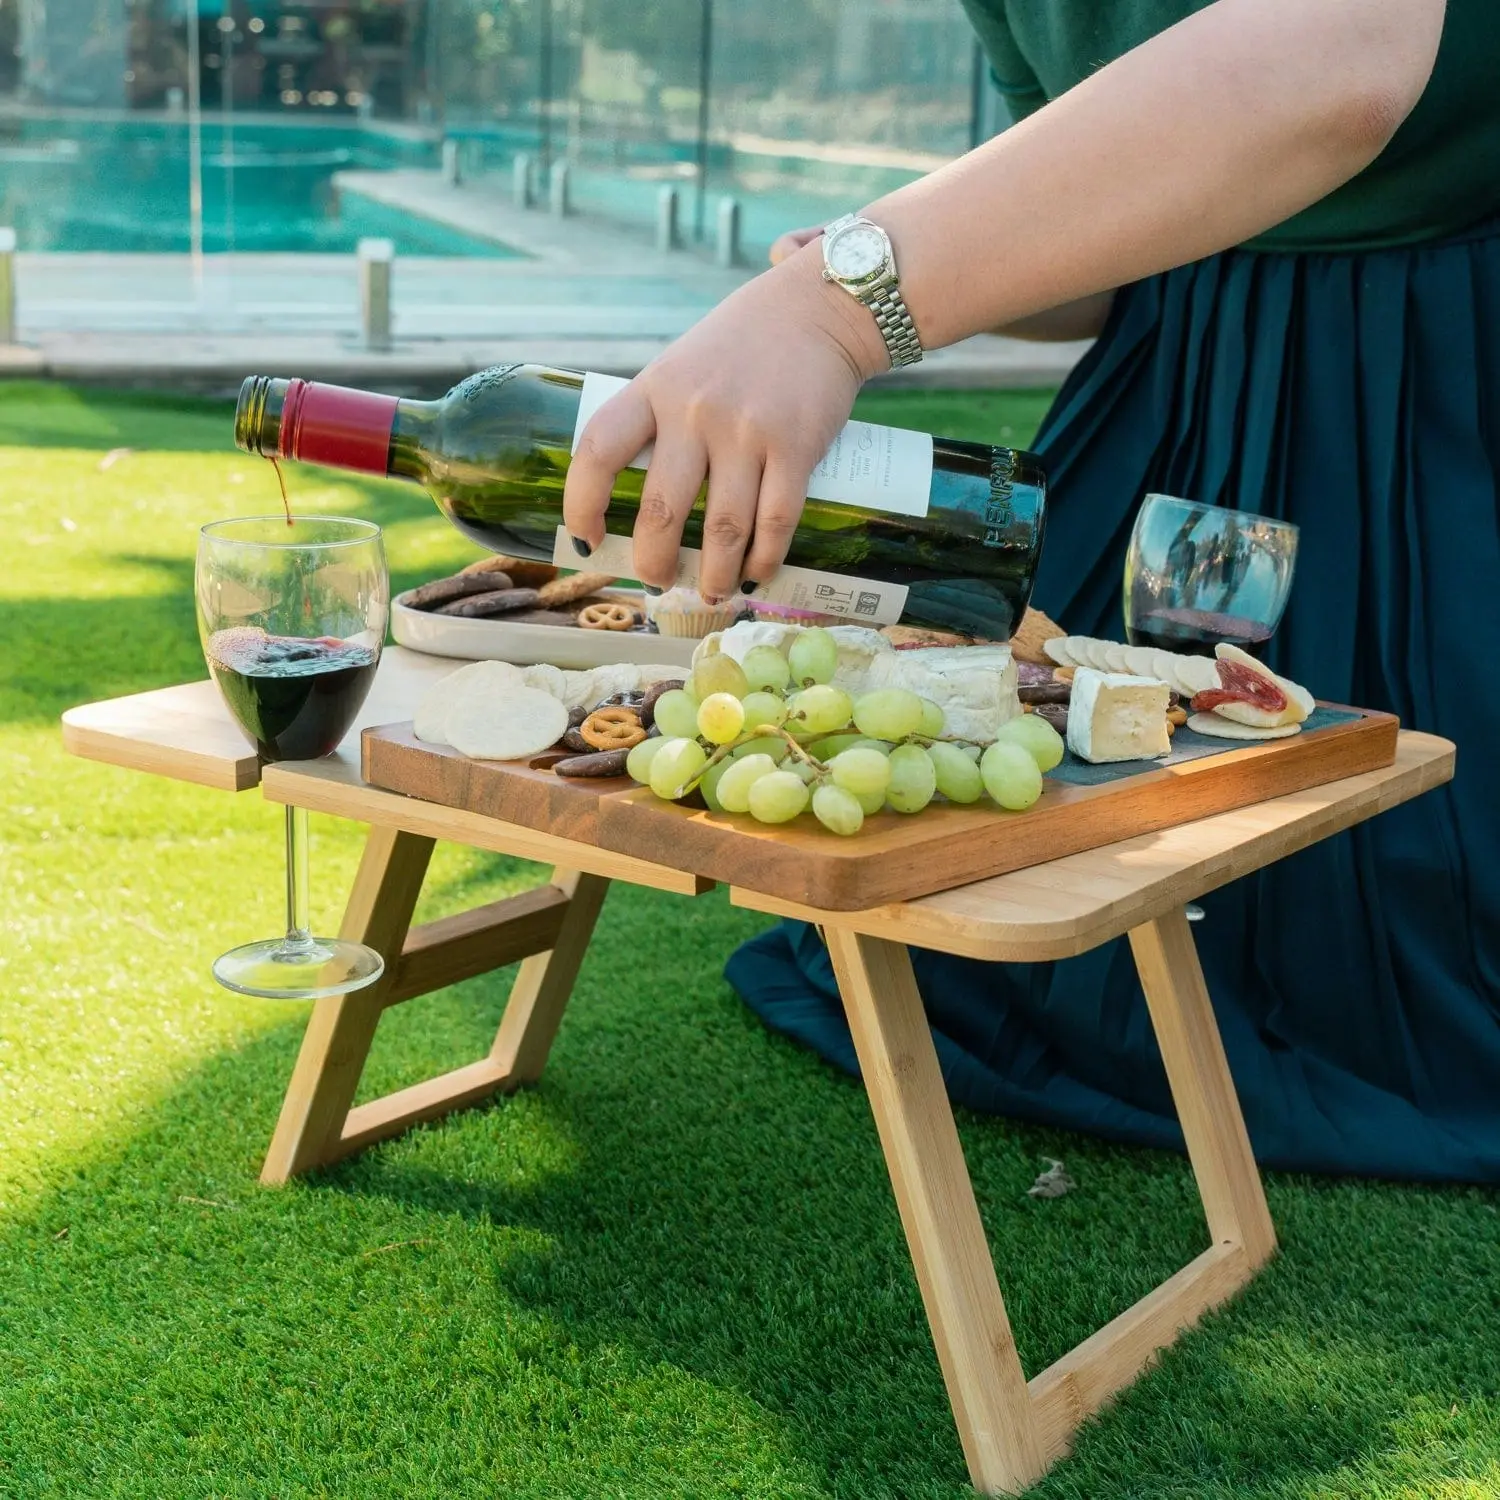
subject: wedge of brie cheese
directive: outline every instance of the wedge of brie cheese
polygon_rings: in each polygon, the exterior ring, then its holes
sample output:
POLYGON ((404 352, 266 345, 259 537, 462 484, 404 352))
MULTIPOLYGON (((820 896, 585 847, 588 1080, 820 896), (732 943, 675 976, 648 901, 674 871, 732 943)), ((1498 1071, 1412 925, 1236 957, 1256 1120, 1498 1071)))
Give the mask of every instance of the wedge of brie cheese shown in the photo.
MULTIPOLYGON (((724 631, 708 635, 696 648, 692 659, 695 666, 706 656, 721 652, 741 663, 753 646, 768 645, 786 654, 792 641, 806 627, 767 620, 737 622, 724 631)), ((833 626, 826 629, 838 648, 838 662, 834 682, 846 691, 858 691, 871 661, 880 656, 898 655, 888 640, 876 631, 857 626, 833 626)))
POLYGON ((1072 753, 1093 764, 1165 757, 1171 751, 1167 722, 1169 690, 1165 683, 1148 678, 1102 672, 1081 666, 1075 673, 1069 705, 1066 740, 1072 753))
MULTIPOLYGON (((944 647, 877 654, 870 662, 857 689, 845 688, 853 692, 900 686, 936 703, 944 711, 944 737, 985 745, 995 741, 1003 724, 1021 715, 1017 668, 1009 646, 944 647)), ((843 687, 842 670, 835 677, 835 684, 843 687)))

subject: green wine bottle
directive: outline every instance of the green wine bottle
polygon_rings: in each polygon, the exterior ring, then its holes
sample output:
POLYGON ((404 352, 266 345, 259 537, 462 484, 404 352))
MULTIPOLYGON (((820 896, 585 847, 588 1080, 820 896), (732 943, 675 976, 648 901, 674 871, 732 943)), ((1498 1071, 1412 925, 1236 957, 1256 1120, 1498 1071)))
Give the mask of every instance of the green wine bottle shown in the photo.
MULTIPOLYGON (((1044 533, 1047 482, 1038 459, 1024 452, 851 421, 817 470, 784 567, 757 592, 756 599, 871 624, 905 621, 996 640, 1007 640, 1030 598, 1044 533)), ((235 443, 247 452, 405 479, 424 486, 454 526, 495 552, 579 564, 571 550, 560 552, 564 482, 577 436, 589 416, 623 381, 527 363, 477 372, 438 401, 409 400, 301 380, 251 376, 241 388, 235 422, 235 443)), ((606 516, 607 541, 595 557, 599 569, 630 577, 629 546, 645 473, 634 467, 621 471, 606 516)), ((684 526, 683 582, 696 581, 693 565, 702 543, 703 493, 684 526)))

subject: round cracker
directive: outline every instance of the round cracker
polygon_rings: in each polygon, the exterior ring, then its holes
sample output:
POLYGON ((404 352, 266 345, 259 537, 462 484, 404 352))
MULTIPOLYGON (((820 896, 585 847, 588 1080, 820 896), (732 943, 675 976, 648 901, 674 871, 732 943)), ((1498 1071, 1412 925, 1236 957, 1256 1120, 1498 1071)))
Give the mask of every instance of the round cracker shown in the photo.
POLYGON ((547 694, 562 702, 566 693, 566 676, 563 670, 549 663, 543 662, 533 664, 524 668, 521 675, 523 684, 527 687, 547 694))
POLYGON ((1043 642, 1042 650, 1055 665, 1066 667, 1076 665, 1068 648, 1068 637, 1060 636, 1051 638, 1043 642))
POLYGON ((521 686, 500 694, 470 694, 451 708, 444 725, 452 747, 473 758, 492 760, 518 760, 539 754, 557 742, 568 728, 568 710, 555 698, 542 691, 521 686))
POLYGON ((1212 712, 1225 718, 1250 727, 1273 728, 1300 722, 1298 709, 1289 702, 1286 708, 1276 711, 1267 710, 1258 705, 1240 700, 1232 700, 1215 705, 1212 712))
POLYGON ((1124 643, 1106 642, 1104 646, 1104 658, 1106 667, 1109 672, 1116 674, 1131 675, 1133 670, 1129 657, 1129 649, 1124 643))
POLYGON ((1302 686, 1280 676, 1242 649, 1223 642, 1216 649, 1216 657, 1237 663, 1264 679, 1268 679, 1279 687, 1287 699, 1287 708, 1273 716, 1267 711, 1249 704, 1223 705, 1217 711, 1222 712, 1234 706, 1244 712, 1228 715, 1246 723, 1274 725, 1300 723, 1310 716, 1316 706, 1312 695, 1302 686))
POLYGON ((485 660, 471 663, 441 678, 428 689, 414 714, 413 731, 416 738, 428 744, 447 745, 451 743, 446 726, 447 715, 453 706, 471 696, 500 693, 521 683, 521 670, 507 662, 485 660))
POLYGON ((1181 694, 1184 690, 1179 679, 1177 666, 1180 659, 1177 654, 1158 648, 1150 648, 1150 653, 1152 668, 1150 675, 1167 683, 1181 694))
POLYGON ((1203 736, 1233 740, 1255 741, 1288 738, 1301 732, 1300 724, 1292 724, 1269 727, 1257 727, 1226 719, 1216 712, 1194 714, 1189 717, 1185 727, 1203 736))
POLYGON ((1176 686, 1183 695, 1190 698, 1201 692, 1217 690, 1221 685, 1216 662, 1213 658, 1183 654, 1175 654, 1175 664, 1176 686))
POLYGON ((1105 670, 1104 666, 1101 647, 1106 643, 1090 637, 1069 637, 1069 650, 1079 664, 1098 670, 1105 670))

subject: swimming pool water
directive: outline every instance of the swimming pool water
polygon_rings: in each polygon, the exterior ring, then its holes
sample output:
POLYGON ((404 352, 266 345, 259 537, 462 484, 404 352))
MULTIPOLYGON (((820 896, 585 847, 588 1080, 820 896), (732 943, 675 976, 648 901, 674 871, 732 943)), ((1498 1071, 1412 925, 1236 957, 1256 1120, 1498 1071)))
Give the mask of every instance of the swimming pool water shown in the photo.
MULTIPOLYGON (((438 153, 431 143, 350 127, 315 128, 205 119, 202 130, 203 242, 205 251, 351 253, 362 236, 386 236, 403 255, 511 258, 517 253, 502 245, 356 197, 341 202, 332 187, 332 174, 350 168, 436 167, 438 153)), ((191 244, 189 142, 187 122, 59 119, 0 122, 0 223, 15 227, 21 250, 187 252, 191 244)))

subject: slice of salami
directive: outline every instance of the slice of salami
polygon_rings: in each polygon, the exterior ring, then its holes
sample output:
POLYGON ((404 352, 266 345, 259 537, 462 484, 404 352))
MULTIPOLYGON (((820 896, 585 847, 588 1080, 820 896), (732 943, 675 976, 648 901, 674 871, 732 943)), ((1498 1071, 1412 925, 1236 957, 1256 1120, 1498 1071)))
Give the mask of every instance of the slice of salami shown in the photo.
POLYGON ((1272 675, 1237 662, 1221 658, 1217 663, 1220 687, 1195 694, 1192 700, 1194 710, 1201 713, 1210 712, 1227 703, 1245 703, 1274 716, 1282 715, 1288 707, 1288 697, 1272 675))

